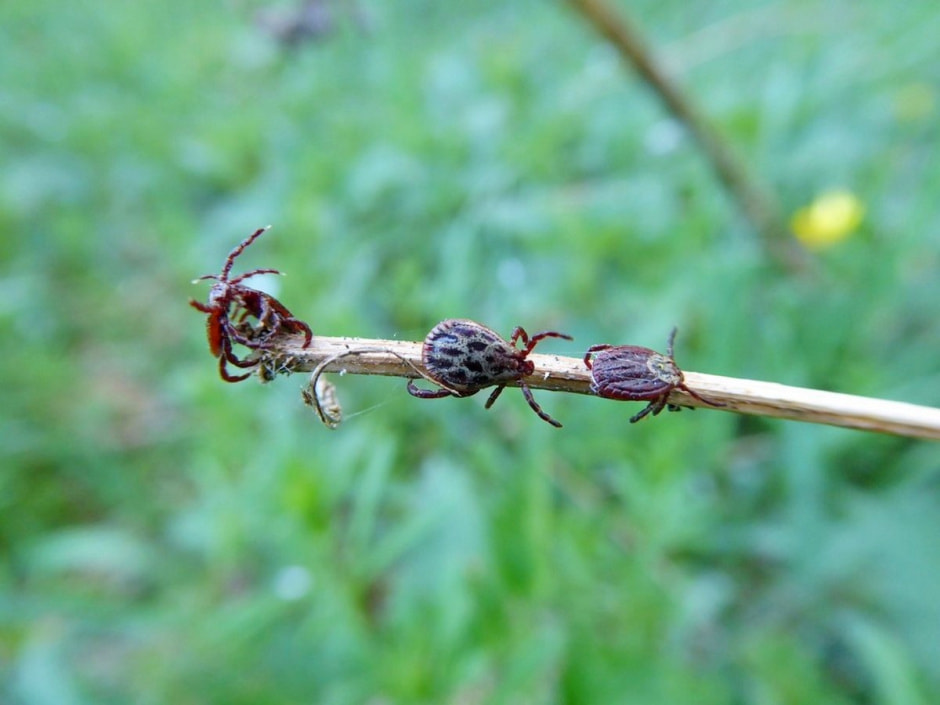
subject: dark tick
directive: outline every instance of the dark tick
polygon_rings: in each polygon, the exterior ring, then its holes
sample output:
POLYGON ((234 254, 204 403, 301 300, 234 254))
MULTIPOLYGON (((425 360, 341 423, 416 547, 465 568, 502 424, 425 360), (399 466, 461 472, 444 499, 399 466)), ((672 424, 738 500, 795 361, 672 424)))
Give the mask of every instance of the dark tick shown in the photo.
POLYGON ((205 275, 195 281, 210 279, 215 281, 209 293, 208 302, 204 304, 190 299, 190 305, 207 315, 207 337, 211 354, 219 360, 219 368, 222 379, 228 382, 237 382, 246 379, 250 374, 232 375, 227 368, 228 363, 243 369, 252 368, 258 365, 258 360, 240 359, 233 353, 232 345, 237 343, 254 350, 270 348, 270 338, 278 334, 304 334, 305 340, 303 347, 307 347, 312 340, 312 332, 308 325, 297 318, 273 296, 243 285, 244 280, 259 274, 281 274, 277 269, 256 269, 233 278, 229 278, 235 259, 268 228, 261 228, 254 232, 230 252, 219 275, 205 275), (257 319, 258 325, 252 326, 248 321, 249 316, 257 319))
POLYGON ((692 390, 685 384, 683 374, 674 361, 674 340, 678 329, 673 328, 670 336, 666 355, 638 346, 614 346, 605 344, 589 347, 583 360, 592 373, 591 391, 601 397, 618 400, 649 401, 648 405, 629 420, 632 424, 650 414, 657 415, 666 407, 671 411, 679 411, 681 407, 668 402, 669 394, 676 388, 707 404, 718 407, 726 404, 708 400, 692 390))
POLYGON ((413 380, 408 381, 408 391, 415 397, 429 399, 451 396, 470 397, 485 388, 496 385, 484 407, 489 409, 508 383, 517 381, 528 404, 539 417, 557 428, 563 425, 543 411, 534 399, 530 389, 522 379, 534 373, 534 363, 527 359, 529 354, 542 339, 552 337, 572 340, 571 336, 553 331, 541 332, 530 337, 522 327, 515 327, 509 342, 492 330, 474 321, 465 319, 448 319, 436 325, 425 338, 422 350, 422 360, 429 378, 441 386, 439 390, 424 390, 415 386, 413 380), (520 349, 515 346, 518 340, 525 346, 520 349))

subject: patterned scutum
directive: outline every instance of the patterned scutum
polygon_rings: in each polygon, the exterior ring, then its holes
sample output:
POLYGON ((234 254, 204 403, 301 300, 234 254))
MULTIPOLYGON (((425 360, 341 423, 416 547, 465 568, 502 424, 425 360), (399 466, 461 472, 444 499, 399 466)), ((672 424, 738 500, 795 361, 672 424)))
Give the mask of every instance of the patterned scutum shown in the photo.
POLYGON ((534 398, 524 378, 534 372, 534 363, 526 358, 542 339, 550 337, 572 340, 570 336, 554 331, 544 331, 531 336, 520 326, 516 327, 508 341, 487 327, 468 319, 448 319, 436 325, 426 337, 422 350, 422 359, 429 379, 441 386, 437 391, 417 388, 413 380, 409 380, 407 388, 409 393, 418 398, 433 399, 449 396, 464 397, 472 396, 485 387, 496 386, 483 407, 490 408, 508 383, 516 381, 530 408, 542 419, 556 428, 563 425, 543 411, 534 398), (524 347, 520 349, 515 346, 519 340, 524 347))
POLYGON ((476 322, 464 319, 449 319, 440 323, 432 329, 424 341, 422 358, 430 376, 443 385, 465 396, 469 396, 486 387, 512 381, 533 373, 534 364, 525 359, 525 352, 515 348, 494 331, 476 322))

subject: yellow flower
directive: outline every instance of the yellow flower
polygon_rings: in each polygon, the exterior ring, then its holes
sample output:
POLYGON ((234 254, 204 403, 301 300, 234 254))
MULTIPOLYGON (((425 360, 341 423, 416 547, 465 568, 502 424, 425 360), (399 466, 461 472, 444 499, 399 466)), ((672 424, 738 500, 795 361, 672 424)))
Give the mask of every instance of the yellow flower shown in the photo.
POLYGON ((809 205, 796 211, 791 218, 790 227, 797 239, 806 247, 813 250, 821 250, 826 249, 848 238, 857 228, 863 220, 865 209, 863 203, 852 193, 846 190, 834 190, 820 195, 809 205))

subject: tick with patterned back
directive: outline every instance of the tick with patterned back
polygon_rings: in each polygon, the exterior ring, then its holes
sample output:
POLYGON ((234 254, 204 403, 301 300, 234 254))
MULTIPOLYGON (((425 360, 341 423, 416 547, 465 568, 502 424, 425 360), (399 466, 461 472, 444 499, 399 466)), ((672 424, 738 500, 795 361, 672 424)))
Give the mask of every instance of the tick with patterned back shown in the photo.
POLYGON ((410 379, 407 390, 414 396, 429 399, 449 396, 470 397, 485 388, 497 385, 484 406, 489 409, 507 384, 517 381, 528 404, 539 417, 557 428, 563 425, 543 411, 533 398, 530 388, 522 379, 534 373, 534 363, 527 359, 529 354, 541 340, 550 337, 572 340, 571 336, 553 331, 540 332, 530 337, 522 327, 515 327, 509 342, 492 330, 474 321, 465 319, 448 319, 436 325, 425 338, 422 350, 422 360, 429 378, 441 386, 441 390, 421 390, 410 379), (516 347, 517 342, 522 342, 522 349, 516 347))

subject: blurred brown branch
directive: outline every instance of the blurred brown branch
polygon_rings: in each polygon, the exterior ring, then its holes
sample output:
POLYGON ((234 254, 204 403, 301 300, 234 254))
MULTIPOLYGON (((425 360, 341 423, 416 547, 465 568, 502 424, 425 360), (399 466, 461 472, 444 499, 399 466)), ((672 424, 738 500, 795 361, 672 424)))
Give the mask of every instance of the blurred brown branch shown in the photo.
POLYGON ((605 0, 568 0, 569 4, 575 9, 603 36, 612 44, 619 53, 657 93, 673 115, 684 124, 697 142, 720 180, 753 227, 760 235, 769 253, 780 263, 792 267, 802 263, 802 253, 789 239, 776 201, 736 155, 729 144, 711 125, 657 59, 638 28, 631 23, 625 14, 616 12, 605 0))

